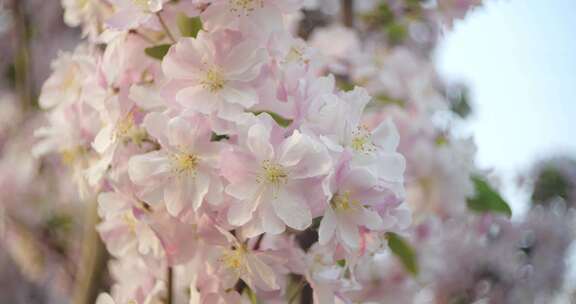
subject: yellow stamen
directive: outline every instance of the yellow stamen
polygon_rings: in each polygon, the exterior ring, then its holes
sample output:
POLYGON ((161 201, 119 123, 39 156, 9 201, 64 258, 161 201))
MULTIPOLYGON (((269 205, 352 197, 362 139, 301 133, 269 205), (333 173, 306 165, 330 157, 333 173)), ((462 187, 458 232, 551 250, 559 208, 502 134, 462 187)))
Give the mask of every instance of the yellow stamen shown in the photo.
POLYGON ((260 7, 260 8, 264 6, 263 0, 230 0, 230 10, 232 13, 236 13, 239 17, 243 14, 247 16, 248 15, 257 8, 260 7))
POLYGON ((353 132, 353 137, 350 144, 353 149, 358 152, 365 153, 373 152, 375 149, 375 147, 371 140, 371 135, 369 129, 365 126, 359 126, 358 129, 353 132))
POLYGON ((83 147, 78 146, 78 147, 73 148, 65 150, 61 152, 61 158, 64 164, 68 165, 69 166, 73 166, 85 153, 85 151, 83 147))
POLYGON ((224 264, 224 266, 235 271, 240 272, 244 271, 246 266, 245 259, 246 249, 242 247, 238 247, 240 248, 235 248, 229 249, 224 252, 220 258, 220 262, 224 264))
POLYGON ((285 62, 287 63, 294 62, 301 62, 306 64, 310 61, 304 57, 304 51, 301 47, 293 46, 288 53, 285 58, 285 62))
POLYGON ((189 153, 182 152, 173 154, 172 159, 172 164, 174 172, 178 174, 184 174, 195 175, 196 170, 199 162, 199 159, 197 155, 189 153))
POLYGON ((150 1, 148 0, 132 0, 132 3, 140 8, 144 10, 148 10, 149 9, 150 1))
POLYGON ((130 113, 129 114, 118 122, 116 126, 116 132, 117 136, 122 137, 128 135, 131 130, 134 126, 134 120, 133 115, 134 114, 130 113))
POLYGON ((330 201, 330 203, 332 207, 335 211, 346 211, 357 208, 362 205, 361 204, 360 202, 356 200, 352 200, 350 196, 350 193, 351 192, 347 191, 342 194, 335 194, 330 201))
POLYGON ((128 226, 131 232, 131 233, 135 233, 137 224, 137 220, 132 213, 133 212, 127 212, 122 215, 122 219, 128 226))
POLYGON ((201 82, 202 86, 206 89, 213 93, 217 92, 223 88, 226 82, 221 72, 216 69, 210 69, 206 71, 204 78, 201 82))
POLYGON ((280 165, 268 160, 262 162, 262 172, 257 178, 257 183, 263 183, 269 185, 273 187, 275 191, 274 195, 276 195, 281 185, 286 184, 288 178, 288 174, 285 169, 285 168, 280 165))

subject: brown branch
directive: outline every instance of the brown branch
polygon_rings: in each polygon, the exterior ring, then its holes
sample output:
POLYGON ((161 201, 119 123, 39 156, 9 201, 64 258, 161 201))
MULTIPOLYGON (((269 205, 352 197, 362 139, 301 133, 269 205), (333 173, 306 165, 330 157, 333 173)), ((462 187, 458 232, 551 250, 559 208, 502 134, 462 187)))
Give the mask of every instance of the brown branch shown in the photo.
POLYGON ((167 291, 167 304, 173 304, 173 294, 174 276, 173 269, 172 267, 168 267, 167 270, 167 287, 166 285, 167 291))
POLYGON ((24 111, 31 109, 34 105, 33 95, 34 97, 33 89, 31 65, 31 58, 29 46, 30 38, 30 32, 24 9, 25 1, 18 0, 14 0, 12 4, 13 16, 14 34, 13 32, 14 46, 15 88, 17 94, 21 101, 21 105, 24 111))
POLYGON ((93 200, 86 208, 86 215, 80 264, 79 264, 76 284, 73 293, 73 304, 93 304, 97 298, 102 280, 106 268, 107 256, 104 246, 100 239, 95 227, 99 220, 97 212, 97 203, 93 200))
POLYGON ((354 7, 353 0, 341 0, 342 20, 343 24, 348 27, 353 27, 354 25, 354 7))

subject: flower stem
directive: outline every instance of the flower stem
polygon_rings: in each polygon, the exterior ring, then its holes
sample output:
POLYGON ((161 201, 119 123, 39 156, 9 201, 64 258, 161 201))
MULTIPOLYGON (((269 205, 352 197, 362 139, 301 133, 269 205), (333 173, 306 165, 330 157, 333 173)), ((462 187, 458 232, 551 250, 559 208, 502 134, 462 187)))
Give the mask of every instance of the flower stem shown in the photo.
POLYGON ((353 0, 342 0, 341 2, 342 16, 342 21, 345 26, 349 27, 353 27, 354 23, 354 9, 353 0))
POLYGON ((13 3, 13 18, 15 34, 14 37, 15 56, 14 60, 15 74, 15 85, 18 96, 21 100, 21 104, 24 111, 29 110, 34 107, 34 97, 31 68, 31 59, 29 46, 30 38, 28 23, 26 19, 26 14, 24 10, 25 1, 15 0, 13 3))
POLYGON ((160 13, 158 13, 156 14, 158 18, 160 23, 166 34, 173 43, 177 42, 176 41, 176 40, 172 34, 169 28, 165 22, 163 18, 160 13))
POLYGON ((167 304, 173 304, 173 291, 174 277, 173 268, 171 267, 167 267, 167 282, 166 280, 167 287, 166 285, 167 291, 167 304))

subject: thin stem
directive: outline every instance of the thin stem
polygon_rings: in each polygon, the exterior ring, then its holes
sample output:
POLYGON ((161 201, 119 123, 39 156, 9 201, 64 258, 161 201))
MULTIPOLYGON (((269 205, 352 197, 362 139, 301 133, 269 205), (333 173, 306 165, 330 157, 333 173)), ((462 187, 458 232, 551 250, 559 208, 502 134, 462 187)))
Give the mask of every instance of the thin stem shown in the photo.
POLYGON ((170 30, 164 20, 160 13, 156 13, 157 16, 161 25, 164 30, 166 34, 173 43, 177 42, 176 41, 176 40, 172 34, 170 30))
POLYGON ((258 238, 255 243, 253 247, 253 250, 259 250, 260 246, 261 243, 264 236, 264 233, 263 233, 259 235, 258 238))
POLYGON ((172 267, 168 267, 167 270, 167 280, 166 284, 167 292, 167 304, 173 304, 173 286, 174 276, 173 269, 172 267))
POLYGON ((297 298, 297 297, 301 292, 302 289, 306 283, 306 281, 303 277, 298 284, 294 289, 294 291, 290 296, 288 302, 288 304, 290 304, 294 302, 297 298))
POLYGON ((155 41, 149 37, 142 33, 136 30, 129 31, 138 36, 150 44, 153 45, 155 44, 155 41))
POLYGON ((353 0, 342 0, 341 2, 342 16, 342 20, 344 25, 348 27, 353 27, 354 25, 354 7, 353 0))

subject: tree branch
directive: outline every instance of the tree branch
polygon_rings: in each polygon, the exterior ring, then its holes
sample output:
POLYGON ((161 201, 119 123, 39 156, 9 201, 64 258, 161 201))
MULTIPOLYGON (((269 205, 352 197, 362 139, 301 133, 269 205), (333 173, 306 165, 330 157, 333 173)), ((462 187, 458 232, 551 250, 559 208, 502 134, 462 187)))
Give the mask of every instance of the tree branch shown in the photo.
POLYGON ((14 46, 15 50, 14 55, 15 79, 15 86, 16 92, 21 101, 21 106, 25 112, 34 106, 31 64, 31 59, 29 47, 30 38, 28 24, 25 13, 24 8, 26 1, 14 0, 12 5, 13 11, 14 39, 14 46))
POLYGON ((84 232, 80 264, 79 264, 76 284, 73 295, 73 304, 93 304, 98 296, 100 285, 106 268, 107 256, 104 246, 100 239, 95 227, 99 220, 97 212, 97 203, 93 201, 86 207, 86 211, 84 232))
POLYGON ((348 27, 353 27, 354 25, 354 9, 353 0, 341 0, 342 20, 343 24, 348 27))

